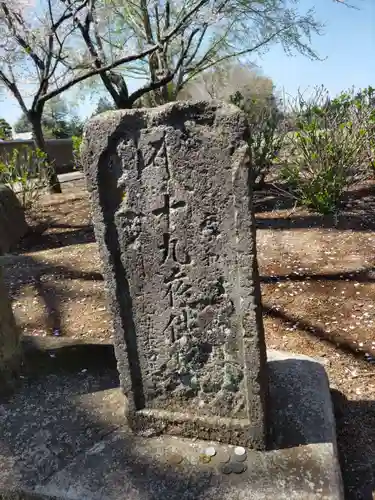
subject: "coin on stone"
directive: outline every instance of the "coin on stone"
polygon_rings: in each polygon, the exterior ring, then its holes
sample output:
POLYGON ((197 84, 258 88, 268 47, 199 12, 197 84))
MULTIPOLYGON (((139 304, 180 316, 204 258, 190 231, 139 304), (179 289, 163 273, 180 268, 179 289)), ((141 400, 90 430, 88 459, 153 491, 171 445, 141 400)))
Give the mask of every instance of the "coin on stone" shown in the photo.
POLYGON ((207 464, 211 462, 211 457, 205 454, 206 453, 201 453, 199 456, 199 462, 205 464, 207 464))
POLYGON ((221 464, 220 470, 222 473, 227 475, 233 472, 233 470, 231 464, 223 464, 222 466, 221 464))
POLYGON ((242 455, 233 454, 235 455, 233 457, 236 462, 243 462, 247 459, 247 455, 246 454, 242 455))
POLYGON ((216 455, 216 450, 215 448, 211 446, 212 447, 208 447, 204 450, 204 454, 210 457, 212 457, 216 455))
POLYGON ((180 455, 176 453, 170 453, 169 455, 168 453, 166 459, 168 464, 172 465, 176 465, 180 464, 183 460, 183 457, 180 455))
POLYGON ((246 456, 246 449, 244 447, 238 446, 239 447, 235 447, 234 452, 235 455, 238 456, 246 456))
POLYGON ((232 470, 235 474, 239 474, 244 472, 248 469, 247 468, 246 464, 238 462, 236 462, 229 464, 232 470))
POLYGON ((229 462, 230 458, 230 457, 229 453, 225 452, 224 450, 220 450, 215 457, 215 461, 219 463, 225 463, 229 462))

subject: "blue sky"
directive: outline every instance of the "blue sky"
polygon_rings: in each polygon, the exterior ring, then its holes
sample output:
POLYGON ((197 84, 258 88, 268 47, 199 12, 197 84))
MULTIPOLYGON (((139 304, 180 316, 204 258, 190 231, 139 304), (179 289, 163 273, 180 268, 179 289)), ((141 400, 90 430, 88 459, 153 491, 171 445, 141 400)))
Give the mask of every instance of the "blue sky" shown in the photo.
MULTIPOLYGON (((261 57, 254 57, 253 61, 261 68, 263 74, 271 77, 279 91, 284 91, 286 95, 295 95, 299 89, 305 92, 317 85, 324 84, 332 95, 352 86, 359 88, 375 84, 375 0, 350 0, 361 9, 359 10, 350 9, 331 0, 301 0, 300 4, 303 11, 311 7, 315 8, 317 18, 325 24, 325 33, 322 37, 315 36, 312 41, 313 48, 318 52, 323 61, 312 61, 300 55, 290 56, 286 55, 280 46, 273 46, 268 53, 261 57)), ((18 104, 5 93, 0 93, 0 116, 5 118, 9 123, 13 124, 21 114, 18 104)), ((90 115, 95 104, 87 101, 80 104, 77 111, 83 117, 90 115)))
POLYGON ((317 85, 324 84, 332 95, 353 86, 360 87, 375 86, 375 0, 347 0, 358 6, 360 10, 350 9, 331 0, 303 0, 300 5, 306 8, 315 7, 317 18, 325 24, 324 35, 314 37, 312 41, 313 47, 323 61, 312 61, 302 56, 288 57, 280 46, 273 47, 264 57, 254 59, 255 64, 259 65, 265 75, 270 76, 280 91, 284 89, 286 94, 296 95, 299 89, 304 91, 317 85))

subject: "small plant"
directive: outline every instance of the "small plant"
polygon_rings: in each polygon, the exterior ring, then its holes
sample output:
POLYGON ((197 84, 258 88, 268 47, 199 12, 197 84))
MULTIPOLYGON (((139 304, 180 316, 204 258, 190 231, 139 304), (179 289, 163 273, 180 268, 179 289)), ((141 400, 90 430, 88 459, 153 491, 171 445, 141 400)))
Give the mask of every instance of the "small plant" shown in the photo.
POLYGON ((368 116, 365 124, 365 128, 367 141, 367 152, 369 165, 373 173, 375 172, 375 88, 370 86, 362 91, 356 96, 360 104, 365 107, 368 112, 368 116))
POLYGON ((342 93, 335 99, 331 101, 323 88, 320 88, 312 100, 306 101, 300 96, 295 114, 297 131, 288 135, 289 147, 289 154, 288 163, 284 162, 280 175, 282 180, 286 182, 300 204, 324 214, 335 212, 342 200, 344 192, 352 185, 366 178, 369 169, 368 152, 369 131, 368 133, 369 108, 362 105, 359 99, 349 92, 342 93))
POLYGON ((272 165, 278 161, 278 156, 283 144, 285 135, 281 130, 282 116, 276 104, 274 96, 261 99, 254 98, 245 100, 240 91, 238 91, 230 97, 230 101, 241 109, 246 113, 248 119, 250 130, 250 136, 249 145, 251 149, 252 169, 252 179, 254 188, 259 189, 264 187, 266 175, 268 174, 272 165))
POLYGON ((26 146, 19 149, 15 149, 0 162, 0 181, 10 187, 15 193, 19 199, 22 206, 25 210, 29 210, 33 208, 39 199, 43 191, 48 185, 49 171, 50 167, 47 163, 47 155, 41 150, 26 146))
POLYGON ((73 148, 74 168, 75 169, 81 170, 82 169, 81 158, 81 152, 82 136, 73 136, 72 139, 73 148))
POLYGON ((4 118, 0 118, 0 139, 3 140, 11 140, 12 138, 12 129, 10 125, 4 118))

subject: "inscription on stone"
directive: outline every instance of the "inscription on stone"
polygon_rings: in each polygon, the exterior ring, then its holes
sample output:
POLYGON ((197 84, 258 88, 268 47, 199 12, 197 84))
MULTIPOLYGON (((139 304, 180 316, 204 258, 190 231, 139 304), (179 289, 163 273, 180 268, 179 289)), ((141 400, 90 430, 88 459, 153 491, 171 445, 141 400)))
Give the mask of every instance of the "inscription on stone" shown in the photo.
POLYGON ((148 428, 179 434, 214 438, 260 448, 264 447, 265 401, 266 397, 265 354, 255 247, 255 234, 249 187, 249 162, 246 143, 248 131, 243 115, 232 106, 210 103, 176 103, 156 109, 119 112, 94 119, 85 131, 85 169, 93 204, 95 230, 103 261, 103 269, 111 301, 116 335, 115 346, 122 385, 129 402, 128 420, 135 429, 148 428))

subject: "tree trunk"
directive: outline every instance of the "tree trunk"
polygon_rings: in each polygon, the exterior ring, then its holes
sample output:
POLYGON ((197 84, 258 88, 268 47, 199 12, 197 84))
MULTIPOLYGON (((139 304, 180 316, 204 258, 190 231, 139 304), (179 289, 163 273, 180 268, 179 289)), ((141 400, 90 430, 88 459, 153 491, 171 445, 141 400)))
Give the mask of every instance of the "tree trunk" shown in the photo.
POLYGON ((117 109, 132 109, 132 103, 129 99, 129 95, 127 86, 124 78, 120 75, 113 72, 109 72, 108 74, 104 73, 100 75, 103 83, 110 95, 117 109))
POLYGON ((41 119, 41 115, 39 116, 35 116, 30 119, 32 126, 32 130, 35 146, 40 150, 46 155, 46 162, 48 166, 48 172, 47 176, 49 188, 50 193, 61 193, 61 187, 56 171, 55 166, 51 160, 48 154, 44 137, 42 129, 41 119))

